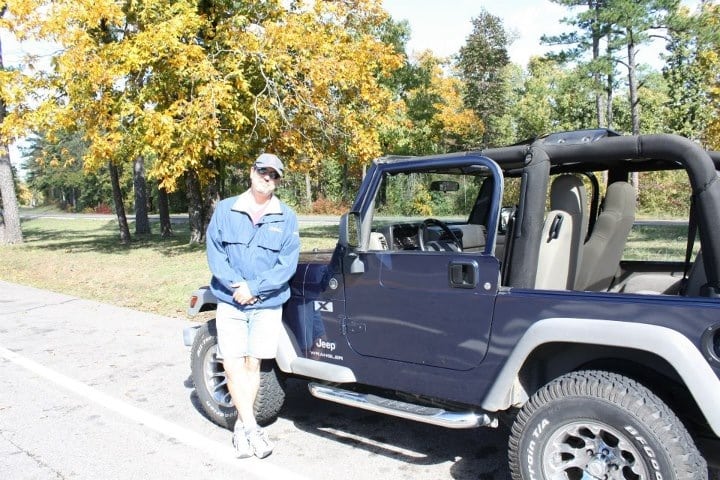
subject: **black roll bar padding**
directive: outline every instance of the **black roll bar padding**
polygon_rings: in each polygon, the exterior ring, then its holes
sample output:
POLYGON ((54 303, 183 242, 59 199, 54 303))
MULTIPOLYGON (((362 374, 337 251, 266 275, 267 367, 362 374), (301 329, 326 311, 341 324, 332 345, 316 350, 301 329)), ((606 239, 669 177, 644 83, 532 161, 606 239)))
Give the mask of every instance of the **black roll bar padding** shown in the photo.
POLYGON ((707 279, 708 288, 703 291, 708 293, 715 292, 720 289, 720 242, 712 239, 720 239, 720 183, 714 163, 707 151, 703 150, 699 145, 683 137, 672 135, 646 135, 640 137, 638 141, 641 147, 641 152, 652 158, 662 155, 670 154, 677 161, 684 165, 689 176, 693 194, 696 200, 697 213, 701 246, 707 279))
POLYGON ((522 288, 533 288, 535 284, 544 219, 545 206, 549 179, 550 165, 548 154, 542 149, 531 145, 526 158, 526 163, 523 169, 523 181, 521 185, 521 195, 513 238, 505 240, 513 242, 513 254, 510 260, 510 275, 508 281, 508 286, 522 288))
POLYGON ((701 245, 709 288, 708 291, 720 290, 720 242, 713 242, 713 238, 720 238, 720 184, 713 159, 718 156, 713 151, 713 157, 694 142, 681 136, 669 134, 654 134, 650 135, 607 137, 596 141, 589 148, 588 144, 578 145, 547 145, 537 147, 546 150, 552 162, 561 162, 579 158, 585 161, 593 161, 610 165, 617 161, 637 159, 652 159, 674 161, 682 165, 688 173, 692 190, 698 201, 698 219, 701 245))

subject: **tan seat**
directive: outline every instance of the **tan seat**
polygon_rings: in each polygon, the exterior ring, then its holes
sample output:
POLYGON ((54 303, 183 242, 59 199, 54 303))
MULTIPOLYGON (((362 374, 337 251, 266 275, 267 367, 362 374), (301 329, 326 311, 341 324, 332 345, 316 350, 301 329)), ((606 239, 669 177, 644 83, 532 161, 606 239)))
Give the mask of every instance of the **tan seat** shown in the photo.
POLYGON ((625 293, 656 295, 662 294, 669 295, 700 296, 701 288, 707 283, 707 279, 702 255, 702 251, 698 251, 694 262, 688 273, 687 280, 684 282, 680 273, 672 274, 651 273, 632 275, 618 291, 625 293))
POLYGON ((619 267, 619 263, 631 228, 635 218, 636 198, 634 189, 628 182, 615 182, 608 186, 603 209, 598 216, 592 234, 584 246, 582 260, 576 281, 576 288, 580 290, 594 290, 605 291, 610 287, 619 267))
POLYGON ((587 232, 588 225, 586 192, 581 179, 574 175, 562 175, 555 178, 551 186, 550 195, 550 202, 551 210, 548 214, 544 225, 538 260, 535 287, 545 289, 571 289, 575 287, 577 272, 582 259, 583 245, 587 232))

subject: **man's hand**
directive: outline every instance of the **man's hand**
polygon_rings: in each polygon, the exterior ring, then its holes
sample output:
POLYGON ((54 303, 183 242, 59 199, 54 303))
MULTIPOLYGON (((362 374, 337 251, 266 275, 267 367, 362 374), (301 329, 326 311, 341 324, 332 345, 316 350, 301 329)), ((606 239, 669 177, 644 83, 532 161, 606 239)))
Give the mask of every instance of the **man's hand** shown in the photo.
POLYGON ((233 295, 233 300, 241 305, 251 305, 257 302, 257 297, 253 296, 245 282, 239 282, 231 285, 231 287, 236 289, 233 295))

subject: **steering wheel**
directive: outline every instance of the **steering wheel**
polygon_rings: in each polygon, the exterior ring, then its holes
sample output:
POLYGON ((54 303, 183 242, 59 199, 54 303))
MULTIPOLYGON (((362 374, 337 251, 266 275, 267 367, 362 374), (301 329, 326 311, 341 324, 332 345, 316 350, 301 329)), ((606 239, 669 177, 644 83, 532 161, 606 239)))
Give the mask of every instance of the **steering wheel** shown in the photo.
POLYGON ((455 234, 446 223, 440 220, 432 218, 429 218, 424 220, 418 229, 418 239, 420 250, 427 251, 444 251, 442 250, 462 251, 461 243, 455 234), (434 225, 440 227, 449 239, 449 243, 447 244, 447 248, 438 241, 426 241, 426 239, 429 227, 434 225), (430 248, 431 246, 436 248, 430 248))

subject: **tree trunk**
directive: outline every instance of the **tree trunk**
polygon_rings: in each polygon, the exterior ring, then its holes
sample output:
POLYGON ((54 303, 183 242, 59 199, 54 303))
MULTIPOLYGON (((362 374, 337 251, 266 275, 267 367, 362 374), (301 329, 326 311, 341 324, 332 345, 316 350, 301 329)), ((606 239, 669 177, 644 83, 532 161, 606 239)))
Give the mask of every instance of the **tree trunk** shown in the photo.
POLYGON ((202 238, 204 241, 204 236, 210 221, 216 205, 220 199, 221 180, 221 176, 219 171, 218 162, 215 158, 210 157, 206 159, 206 166, 218 172, 209 182, 204 192, 200 189, 202 197, 202 230, 203 234, 202 238))
POLYGON ((129 244, 131 239, 130 232, 124 206, 122 194, 119 181, 119 174, 117 166, 111 161, 108 164, 111 180, 113 194, 113 198, 120 232, 120 242, 125 245, 129 244))
POLYGON ((631 112, 632 134, 637 136, 640 132, 640 123, 639 106, 636 61, 636 46, 633 37, 632 31, 628 31, 628 43, 627 47, 628 53, 628 77, 629 93, 631 112))
MULTIPOLYGON (((627 46, 628 54, 628 78, 632 128, 632 135, 639 135, 640 131, 640 117, 636 66, 636 47, 632 30, 628 30, 627 34, 628 42, 627 46)), ((638 172, 633 172, 631 176, 631 180, 637 198, 639 192, 639 176, 638 172)))
POLYGON ((144 157, 140 155, 135 158, 133 165, 134 204, 135 216, 135 233, 141 235, 152 233, 148 215, 148 200, 144 162, 144 157))
MULTIPOLYGON (((597 124, 598 128, 607 128, 608 124, 606 114, 606 109, 604 103, 604 96, 603 92, 599 91, 595 93, 595 99, 597 119, 597 124)), ((600 84, 600 75, 595 73, 596 77, 596 81, 600 84)))
POLYGON ((347 162, 345 162, 342 166, 342 191, 341 195, 343 200, 347 200, 348 196, 349 185, 348 182, 348 173, 349 175, 347 162))
POLYGON ((607 114, 606 116, 607 124, 607 128, 612 128, 614 120, 613 109, 612 111, 613 103, 613 85, 614 77, 612 73, 609 73, 607 79, 607 87, 606 94, 607 98, 606 103, 607 114))
MULTIPOLYGON (((15 244, 23 242, 23 238, 20 221, 18 205, 11 163, 8 150, 8 145, 4 144, 0 144, 0 199, 2 202, 2 208, 0 211, 0 244, 15 244)), ((4 101, 0 100, 0 125, 4 122, 6 115, 6 105, 4 101)), ((0 39, 0 71, 4 70, 2 51, 2 44, 0 39)), ((0 11, 0 18, 4 17, 6 6, 4 4, 0 11)))
POLYGON ((2 208, 0 211, 0 244, 16 244, 24 242, 20 223, 19 211, 10 159, 6 147, 0 144, 0 198, 2 201, 2 208))
MULTIPOLYGON (((595 10, 595 16, 592 22, 592 54, 593 60, 597 62, 600 57, 600 43, 602 35, 599 24, 598 17, 601 7, 600 3, 595 0, 588 0, 588 7, 595 10)), ((603 102, 604 98, 601 85, 601 72, 595 70, 593 74, 594 81, 595 97, 597 121, 597 126, 600 128, 607 126, 603 102)))
POLYGON ((305 190, 306 206, 309 212, 312 208, 312 189, 311 178, 309 172, 305 174, 305 190))
MULTIPOLYGON (((606 111, 606 128, 611 129, 614 121, 613 108, 614 70, 612 67, 607 75, 605 91, 606 97, 605 105, 606 111)), ((609 59, 613 58, 613 47, 612 49, 613 38, 612 33, 608 33, 607 37, 606 54, 607 58, 609 59)))
POLYGON ((201 194, 200 183, 196 172, 190 169, 186 174, 186 186, 188 202, 188 210, 190 235, 189 244, 195 244, 202 243, 205 237, 202 199, 201 194))
POLYGON ((158 186, 158 206, 160 219, 161 237, 164 238, 172 237, 174 235, 170 218, 169 207, 169 201, 167 191, 162 186, 158 186))

